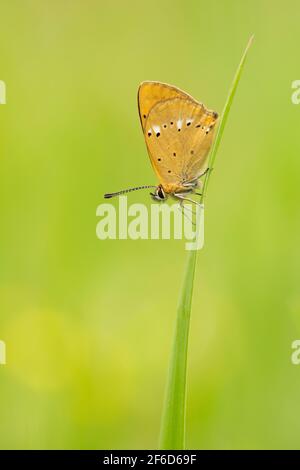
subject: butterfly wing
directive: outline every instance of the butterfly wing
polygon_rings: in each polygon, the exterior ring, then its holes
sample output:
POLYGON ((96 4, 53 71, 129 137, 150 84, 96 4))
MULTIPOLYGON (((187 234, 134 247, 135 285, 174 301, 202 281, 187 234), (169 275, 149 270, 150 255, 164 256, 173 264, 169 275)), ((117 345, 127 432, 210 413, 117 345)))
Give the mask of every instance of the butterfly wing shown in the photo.
POLYGON ((176 96, 159 101, 156 100, 150 109, 144 123, 144 134, 151 162, 160 182, 164 186, 168 185, 175 186, 179 186, 185 183, 196 179, 200 174, 212 143, 214 128, 217 118, 217 114, 206 109, 202 104, 197 102, 187 95, 182 96, 180 93, 176 96))

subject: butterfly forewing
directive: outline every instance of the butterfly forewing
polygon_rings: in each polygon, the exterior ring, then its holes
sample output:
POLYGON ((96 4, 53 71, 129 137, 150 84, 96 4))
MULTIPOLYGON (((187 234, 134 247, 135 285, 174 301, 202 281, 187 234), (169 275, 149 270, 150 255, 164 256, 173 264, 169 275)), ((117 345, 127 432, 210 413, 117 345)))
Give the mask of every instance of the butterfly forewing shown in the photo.
POLYGON ((145 129, 145 123, 151 109, 159 102, 170 99, 175 98, 180 98, 193 100, 191 96, 179 89, 173 86, 158 82, 144 81, 140 86, 138 92, 138 104, 139 112, 141 123, 143 130, 145 129))

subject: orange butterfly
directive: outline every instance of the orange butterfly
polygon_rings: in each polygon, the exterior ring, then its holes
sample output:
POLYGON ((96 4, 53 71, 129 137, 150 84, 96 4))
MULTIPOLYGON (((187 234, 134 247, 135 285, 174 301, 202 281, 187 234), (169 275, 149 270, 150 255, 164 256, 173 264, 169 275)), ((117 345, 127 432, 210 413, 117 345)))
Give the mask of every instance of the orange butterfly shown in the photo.
POLYGON ((159 182, 158 186, 147 185, 107 194, 103 197, 108 198, 136 190, 150 188, 155 188, 155 193, 150 193, 152 197, 160 201, 164 200, 170 195, 179 199, 181 203, 185 200, 196 202, 184 196, 195 193, 199 185, 199 178, 209 170, 203 168, 212 143, 215 125, 218 117, 217 113, 209 110, 202 104, 193 99, 190 95, 173 86, 158 82, 145 81, 141 84, 138 90, 138 104, 140 119, 151 163, 158 178, 159 182))

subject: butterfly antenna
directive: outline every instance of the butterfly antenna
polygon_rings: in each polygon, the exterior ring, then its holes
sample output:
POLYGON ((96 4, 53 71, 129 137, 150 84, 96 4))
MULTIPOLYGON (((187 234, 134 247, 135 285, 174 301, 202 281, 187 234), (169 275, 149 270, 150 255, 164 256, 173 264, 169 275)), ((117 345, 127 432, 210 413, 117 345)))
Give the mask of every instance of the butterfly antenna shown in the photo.
POLYGON ((143 185, 145 186, 134 187, 136 188, 131 188, 127 189, 112 193, 108 193, 104 194, 104 198, 110 198, 124 194, 134 191, 143 189, 156 188, 156 186, 152 185, 143 185))

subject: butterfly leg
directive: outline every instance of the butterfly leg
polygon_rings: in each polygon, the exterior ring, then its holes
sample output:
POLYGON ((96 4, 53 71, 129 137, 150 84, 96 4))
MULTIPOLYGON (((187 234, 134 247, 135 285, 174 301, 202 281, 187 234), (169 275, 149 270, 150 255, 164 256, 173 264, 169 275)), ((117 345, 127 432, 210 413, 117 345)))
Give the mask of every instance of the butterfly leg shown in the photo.
MULTIPOLYGON (((202 205, 196 201, 192 200, 194 199, 188 198, 186 197, 181 194, 178 194, 174 193, 174 197, 177 197, 180 201, 180 206, 182 209, 185 216, 187 217, 187 213, 186 215, 183 208, 183 206, 191 212, 193 217, 195 214, 195 212, 191 209, 186 206, 184 206, 184 201, 188 201, 193 203, 197 206, 199 206, 201 207, 202 205)), ((197 225, 189 218, 188 218, 192 223, 193 225, 197 225)))
POLYGON ((210 171, 212 171, 212 168, 208 167, 197 177, 200 178, 205 175, 210 171))
POLYGON ((178 193, 174 193, 174 196, 183 201, 188 201, 193 203, 198 206, 200 206, 202 205, 198 202, 190 198, 188 198, 184 196, 183 195, 178 193))
MULTIPOLYGON (((189 181, 184 182, 182 185, 187 188, 189 188, 192 190, 193 190, 200 187, 201 185, 200 181, 199 180, 200 178, 208 173, 210 169, 208 166, 201 174, 194 179, 189 181)), ((194 193, 200 195, 202 194, 196 193, 194 193)))
POLYGON ((199 183, 198 182, 198 178, 190 181, 183 182, 182 185, 187 188, 191 188, 191 190, 198 187, 199 183))
POLYGON ((202 193, 195 192, 195 189, 199 187, 198 181, 195 182, 197 183, 183 183, 183 186, 187 188, 188 188, 184 194, 190 194, 202 195, 202 193))
POLYGON ((195 214, 193 210, 186 206, 184 206, 184 201, 182 200, 180 200, 179 207, 181 209, 184 216, 185 217, 191 222, 193 226, 196 226, 196 223, 187 215, 186 210, 187 208, 192 214, 192 218, 195 214))

